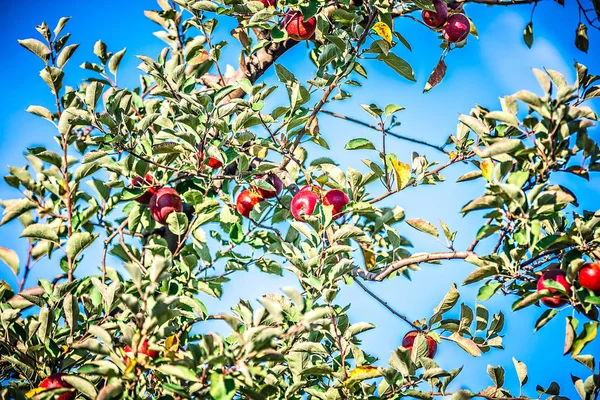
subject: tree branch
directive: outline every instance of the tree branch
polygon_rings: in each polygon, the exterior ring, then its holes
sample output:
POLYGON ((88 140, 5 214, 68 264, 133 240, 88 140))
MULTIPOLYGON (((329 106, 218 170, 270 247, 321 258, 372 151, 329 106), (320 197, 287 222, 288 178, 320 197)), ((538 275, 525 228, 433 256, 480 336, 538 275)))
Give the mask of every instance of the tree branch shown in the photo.
POLYGON ((455 251, 453 252, 449 252, 429 253, 420 255, 416 255, 403 259, 392 264, 382 271, 373 276, 369 276, 364 278, 365 279, 377 281, 381 281, 398 269, 409 265, 438 260, 465 259, 472 255, 476 255, 475 253, 467 251, 459 252, 455 251))

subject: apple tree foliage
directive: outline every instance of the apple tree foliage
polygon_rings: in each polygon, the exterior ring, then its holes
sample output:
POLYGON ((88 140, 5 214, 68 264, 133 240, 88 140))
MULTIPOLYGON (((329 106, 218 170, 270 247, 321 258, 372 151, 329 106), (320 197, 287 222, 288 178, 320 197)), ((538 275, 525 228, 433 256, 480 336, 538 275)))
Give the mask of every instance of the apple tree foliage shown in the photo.
MULTIPOLYGON (((30 248, 26 257, 1 246, 0 257, 19 279, 20 288, 0 287, 0 392, 4 398, 200 399, 436 399, 560 397, 558 384, 546 381, 513 394, 505 387, 503 367, 489 367, 490 386, 471 391, 451 389, 466 380, 457 366, 439 364, 428 356, 428 337, 445 346, 457 345, 473 356, 500 349, 505 316, 480 305, 461 304, 455 284, 431 314, 415 322, 387 306, 390 311, 420 333, 411 348, 390 349, 389 360, 378 360, 361 349, 360 333, 376 328, 368 322, 353 321, 335 296, 347 285, 357 284, 385 306, 376 293, 377 282, 406 278, 420 264, 461 258, 474 266, 464 284, 479 286, 479 300, 505 295, 515 310, 536 306, 544 296, 564 296, 566 304, 559 309, 540 308, 536 331, 561 313, 566 315, 565 351, 590 369, 589 376, 573 377, 574 386, 583 399, 598 398, 600 377, 594 356, 584 353, 597 334, 600 294, 579 286, 576 275, 583 264, 600 259, 600 212, 579 209, 575 189, 553 183, 555 173, 571 173, 587 179, 600 168, 600 149, 587 132, 598 118, 587 101, 600 95, 599 78, 576 62, 577 82, 568 82, 555 70, 534 70, 543 95, 522 91, 503 98, 495 111, 475 106, 458 124, 435 162, 416 153, 407 161, 363 138, 349 140, 345 150, 373 150, 363 172, 338 165, 332 158, 310 159, 304 145, 310 142, 328 149, 317 123, 325 105, 345 100, 367 77, 366 59, 375 67, 414 81, 412 68, 401 56, 411 46, 394 27, 395 18, 419 19, 421 10, 434 10, 430 1, 279 1, 271 8, 258 1, 158 0, 159 7, 144 14, 162 28, 156 35, 168 45, 156 58, 140 54, 140 86, 131 90, 118 85, 117 72, 126 50, 115 51, 99 40, 84 67, 90 76, 76 86, 67 86, 67 63, 78 47, 64 31, 68 18, 61 19, 56 27, 38 25, 39 38, 19 41, 42 61, 41 77, 50 89, 49 106, 33 105, 28 110, 56 127, 56 146, 27 148, 25 167, 10 167, 5 182, 16 190, 15 198, 2 200, 2 224, 18 219, 30 248), (438 227, 400 208, 379 206, 381 200, 420 185, 441 184, 443 171, 460 163, 472 167, 459 181, 479 180, 482 194, 462 207, 462 213, 482 213, 481 228, 468 248, 454 248, 455 233, 444 222, 438 227), (253 268, 279 276, 285 268, 297 276, 302 292, 289 288, 260 298, 261 308, 242 300, 227 314, 213 314, 200 300, 205 295, 220 297, 232 273, 253 268), (289 8, 316 19, 316 31, 305 52, 314 65, 314 78, 302 83, 277 58, 299 43, 289 37, 281 21, 289 8), (344 191, 350 200, 341 218, 334 219, 331 208, 318 203, 313 214, 299 221, 290 215, 291 198, 307 183, 344 191), (135 201, 146 189, 130 185, 133 178, 148 175, 179 193, 185 206, 169 214, 165 227, 154 221, 147 206, 135 201), (245 219, 236 210, 236 195, 251 187, 273 190, 260 176, 276 174, 286 187, 275 199, 259 202, 245 219), (411 241, 398 232, 413 228, 414 234, 441 237, 445 247, 428 253, 411 254, 411 241), (31 284, 35 264, 46 257, 57 265, 58 277, 31 284), (565 272, 569 287, 545 280, 547 290, 535 290, 542 271, 555 267, 565 272), (238 69, 224 69, 220 57, 229 41, 240 47, 238 69), (202 323, 219 318, 231 327, 229 337, 203 331, 202 323), (39 387, 47 376, 63 374, 64 388, 39 387), (263 72, 273 68, 280 83, 272 87, 261 81, 263 72), (278 105, 269 100, 274 91, 287 92, 287 101, 278 105), (224 18, 237 22, 231 33, 218 28, 224 18), (107 266, 107 257, 120 259, 119 271, 107 266), (478 252, 483 241, 495 243, 491 252, 478 252), (84 265, 98 272, 89 276, 81 272, 84 265)), ((363 105, 365 119, 344 117, 374 128, 384 138, 397 124, 398 105, 363 105)), ((600 4, 578 4, 585 17, 577 28, 577 47, 587 52, 587 28, 593 29, 600 4)), ((427 83, 426 91, 440 82, 446 72, 445 57, 468 43, 448 44, 441 35, 442 57, 427 83)), ((527 384, 527 366, 514 359, 519 386, 527 384)), ((462 13, 466 1, 450 4, 453 13, 462 13)), ((505 5, 537 2, 473 1, 505 5)), ((531 45, 533 30, 528 24, 524 41, 531 45)))

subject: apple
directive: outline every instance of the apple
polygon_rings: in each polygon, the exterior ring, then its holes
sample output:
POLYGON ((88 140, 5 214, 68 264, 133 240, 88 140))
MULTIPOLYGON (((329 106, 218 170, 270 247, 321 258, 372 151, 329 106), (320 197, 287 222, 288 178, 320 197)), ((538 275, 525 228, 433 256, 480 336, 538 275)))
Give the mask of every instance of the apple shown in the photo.
MULTIPOLYGON (((39 388, 49 389, 72 388, 72 386, 61 378, 67 374, 54 374, 45 378, 40 384, 39 388)), ((72 400, 76 398, 76 393, 72 391, 71 392, 65 393, 58 396, 57 400, 72 400)))
POLYGON ((446 18, 441 17, 438 13, 433 11, 427 10, 423 10, 422 13, 422 19, 425 24, 426 25, 431 28, 435 29, 440 27, 445 24, 446 20, 446 18))
POLYGON ((276 6, 276 0, 259 0, 264 6, 265 8, 274 7, 276 6))
POLYGON ((147 205, 150 201, 153 195, 158 191, 160 187, 158 183, 151 174, 146 174, 144 178, 138 175, 131 179, 131 186, 135 188, 147 188, 146 192, 145 192, 140 196, 135 199, 138 203, 147 205))
POLYGON ((324 196, 323 201, 324 206, 333 206, 332 214, 334 219, 338 219, 343 215, 342 211, 349 201, 349 199, 345 192, 337 189, 333 189, 328 191, 324 196))
MULTIPOLYGON (((147 355, 149 358, 154 359, 158 357, 159 355, 159 351, 155 350, 151 350, 147 347, 149 347, 149 343, 148 339, 145 339, 139 348, 137 353, 147 355)), ((133 354, 134 350, 128 345, 127 344, 124 348, 125 353, 128 354, 133 354)), ((126 359, 130 358, 126 356, 126 359)))
POLYGON ((461 14, 454 14, 448 17, 447 22, 443 29, 443 35, 446 40, 451 43, 456 43, 465 40, 470 32, 470 27, 471 27, 469 19, 465 15, 461 14))
MULTIPOLYGON (((553 269, 547 271, 542 274, 537 283, 537 290, 539 291, 547 289, 552 293, 556 292, 556 289, 548 288, 544 285, 544 280, 552 280, 563 286, 566 292, 570 295, 571 291, 570 286, 566 279, 566 274, 561 270, 557 269, 553 269)), ((545 297, 541 299, 541 302, 548 307, 553 308, 557 308, 567 303, 568 299, 564 298, 561 294, 557 294, 559 295, 545 297)))
POLYGON ((152 197, 149 204, 151 215, 153 219, 161 224, 166 225, 167 217, 173 212, 182 212, 183 208, 182 202, 179 194, 172 188, 161 188, 152 197))
POLYGON ((267 176, 261 178, 272 186, 276 190, 268 190, 262 189, 258 187, 255 187, 256 192, 260 194, 263 198, 268 199, 273 198, 279 195, 283 189, 283 183, 281 179, 277 175, 273 174, 268 174, 267 176))
MULTIPOLYGON (((214 169, 218 169, 222 167, 223 163, 219 160, 215 158, 211 157, 210 156, 206 165, 210 168, 214 170, 214 169)), ((197 152, 197 156, 201 164, 204 160, 204 154, 201 152, 197 152)))
POLYGON ((303 16, 301 12, 297 11, 288 11, 284 20, 284 26, 289 36, 293 39, 299 41, 306 40, 310 39, 313 35, 316 29, 316 18, 312 17, 305 21, 303 16))
MULTIPOLYGON (((420 333, 415 330, 407 333, 404 337, 402 341, 402 347, 409 349, 412 354, 413 345, 416 338, 418 334, 425 335, 424 333, 420 333)), ((426 335, 428 346, 428 358, 433 358, 437 351, 437 342, 430 336, 426 335)))
POLYGON ((248 189, 242 191, 239 195, 236 200, 236 207, 239 213, 245 217, 249 217, 250 213, 256 204, 264 200, 263 196, 259 193, 248 189))
POLYGON ((320 199, 320 196, 313 190, 316 187, 306 186, 299 191, 293 198, 290 206, 292 214, 296 220, 303 222, 302 216, 307 215, 312 215, 316 207, 317 203, 320 199))
POLYGON ((580 269, 578 277, 579 284, 583 287, 592 291, 600 291, 600 264, 594 263, 587 263, 580 269))

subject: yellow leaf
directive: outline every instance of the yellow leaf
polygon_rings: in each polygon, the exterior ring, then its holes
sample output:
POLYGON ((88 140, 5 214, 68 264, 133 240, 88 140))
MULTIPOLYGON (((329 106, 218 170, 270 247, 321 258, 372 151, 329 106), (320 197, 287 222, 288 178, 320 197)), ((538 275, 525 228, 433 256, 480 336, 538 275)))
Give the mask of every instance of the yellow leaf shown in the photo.
POLYGON ((347 380, 343 383, 347 386, 351 386, 351 384, 365 380, 377 377, 384 375, 383 374, 380 369, 380 368, 372 366, 358 366, 349 372, 347 380))
POLYGON ((382 22, 377 22, 372 28, 373 31, 379 36, 385 40, 390 44, 392 44, 392 33, 390 28, 386 23, 382 22))
POLYGON ((31 398, 45 391, 47 389, 40 387, 36 388, 35 388, 27 392, 25 395, 27 398, 31 398))
POLYGON ((410 165, 398 161, 393 159, 390 160, 396 174, 397 182, 398 186, 398 190, 401 190, 406 187, 410 180, 411 176, 411 169, 410 165))
POLYGON ((492 161, 488 159, 485 160, 480 163, 481 172, 482 170, 482 175, 487 181, 491 181, 492 179, 492 174, 494 165, 492 161))
POLYGON ((449 153, 449 156, 450 160, 454 160, 457 156, 458 155, 457 152, 453 151, 449 153))
POLYGON ((365 266, 367 270, 375 266, 376 262, 375 254, 370 249, 365 246, 361 246, 361 250, 363 255, 365 266))
POLYGON ((456 332, 447 338, 452 341, 458 344, 461 348, 473 356, 477 357, 481 355, 481 351, 477 344, 473 341, 467 338, 461 336, 456 332))
POLYGON ((254 145, 250 147, 249 151, 250 155, 260 158, 266 158, 266 157, 268 153, 268 148, 261 146, 258 145, 254 145))
POLYGON ((168 337, 165 341, 165 352, 176 352, 179 348, 179 340, 177 336, 173 335, 168 337))

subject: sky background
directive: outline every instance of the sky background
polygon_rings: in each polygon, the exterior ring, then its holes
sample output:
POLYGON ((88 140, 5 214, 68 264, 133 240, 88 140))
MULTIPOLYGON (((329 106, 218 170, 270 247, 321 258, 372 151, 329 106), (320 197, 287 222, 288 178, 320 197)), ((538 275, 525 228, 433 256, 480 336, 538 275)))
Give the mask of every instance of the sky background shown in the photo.
MULTIPOLYGON (((370 121, 360 104, 374 102, 382 107, 391 102, 407 107, 399 116, 403 124, 395 132, 440 144, 454 132, 460 113, 467 113, 476 104, 499 110, 498 97, 524 89, 541 91, 530 69, 544 67, 559 70, 571 84, 574 80, 573 59, 587 65, 592 73, 600 74, 600 34, 590 29, 590 49, 587 55, 575 49, 573 44, 578 14, 570 0, 565 8, 551 1, 543 1, 534 14, 534 47, 530 50, 523 44, 522 33, 531 13, 531 6, 504 7, 466 6, 467 13, 478 27, 480 40, 470 37, 467 47, 452 52, 447 59, 448 72, 444 81, 428 94, 421 93, 427 78, 439 58, 439 41, 434 33, 408 19, 397 22, 395 28, 412 44, 412 53, 398 45, 396 53, 410 62, 415 70, 417 83, 406 82, 381 63, 366 62, 369 78, 361 89, 352 89, 354 97, 343 103, 331 105, 328 109, 370 121)), ((23 0, 3 5, 0 45, 6 55, 0 66, 3 94, 0 99, 0 173, 5 176, 8 165, 25 166, 23 150, 34 145, 54 146, 52 137, 56 133, 48 122, 24 112, 31 103, 53 108, 53 99, 39 75, 42 63, 17 43, 17 39, 39 36, 34 28, 44 19, 52 29, 61 16, 73 16, 64 31, 73 33, 70 43, 82 44, 67 66, 65 84, 74 86, 89 74, 78 67, 82 62, 96 60, 92 50, 96 40, 102 39, 113 52, 128 47, 119 71, 119 85, 134 88, 139 83, 136 54, 145 54, 155 58, 164 44, 151 34, 159 28, 143 16, 143 9, 156 7, 153 1, 131 0, 125 1, 23 0)), ((507 317, 503 350, 494 350, 476 360, 451 343, 443 341, 435 361, 447 369, 466 365, 454 388, 483 389, 491 383, 485 371, 488 364, 505 366, 507 388, 515 389, 518 385, 511 357, 528 364, 530 380, 525 393, 535 397, 535 383, 547 387, 553 380, 560 383, 566 396, 577 399, 569 375, 587 376, 587 370, 568 357, 562 357, 565 312, 539 332, 533 334, 533 324, 543 310, 535 307, 512 314, 509 306, 515 299, 497 296, 483 304, 492 312, 504 311, 507 317)), ((407 218, 423 218, 437 224, 441 218, 458 232, 456 248, 466 248, 483 222, 479 213, 463 219, 458 211, 466 202, 482 193, 484 187, 480 181, 458 184, 453 182, 469 168, 459 166, 445 173, 447 182, 437 187, 422 187, 410 189, 388 199, 386 205, 401 205, 406 211, 407 218)), ((394 307, 412 319, 428 317, 453 282, 460 284, 473 269, 469 263, 454 261, 439 266, 425 265, 408 280, 399 278, 369 286, 394 307)), ((356 286, 343 288, 337 300, 340 305, 353 304, 349 314, 354 322, 367 321, 377 324, 377 329, 363 334, 365 349, 380 358, 380 365, 385 365, 393 349, 399 346, 408 326, 391 315, 356 286)), ((233 274, 222 301, 201 297, 212 312, 225 311, 239 299, 256 299, 266 293, 278 292, 281 287, 297 286, 295 277, 287 274, 282 278, 251 271, 233 274)), ((323 116, 320 120, 321 131, 333 150, 333 156, 343 169, 350 167, 365 169, 358 158, 374 157, 372 152, 341 152, 343 145, 352 138, 366 137, 379 142, 379 135, 355 125, 323 116)), ((577 192, 581 208, 597 210, 600 191, 598 176, 593 175, 590 183, 572 176, 557 177, 557 182, 567 183, 577 192)), ((279 60, 301 78, 307 79, 314 68, 306 59, 307 49, 302 43, 279 60)), ((443 155, 426 148, 389 138, 388 147, 407 163, 413 150, 426 155, 429 160, 446 161, 443 155)), ((20 226, 15 221, 0 229, 0 245, 14 249, 25 259, 26 240, 19 240, 20 226)), ((403 224, 396 228, 415 243, 415 252, 444 250, 436 241, 403 224)), ((31 275, 47 278, 55 276, 57 267, 42 261, 31 275)), ((474 307, 478 286, 460 288, 462 301, 474 307)), ((5 184, 0 186, 0 199, 17 198, 19 194, 5 184)), ((0 265, 0 278, 15 286, 16 281, 7 267, 0 265)), ((92 253, 81 273, 94 273, 98 268, 92 253)), ((586 353, 600 355, 600 339, 586 349, 586 353)), ((309 147, 311 159, 324 155, 321 150, 309 147)), ((277 83, 272 70, 263 77, 268 83, 277 83)), ((225 333, 221 324, 211 323, 205 327, 225 333)), ((219 26, 217 35, 229 35, 226 26, 219 26)), ((235 53, 226 51, 225 60, 235 61, 235 53)), ((600 140, 597 128, 590 135, 600 140)), ((113 258, 109 263, 118 268, 118 261, 113 258)))

